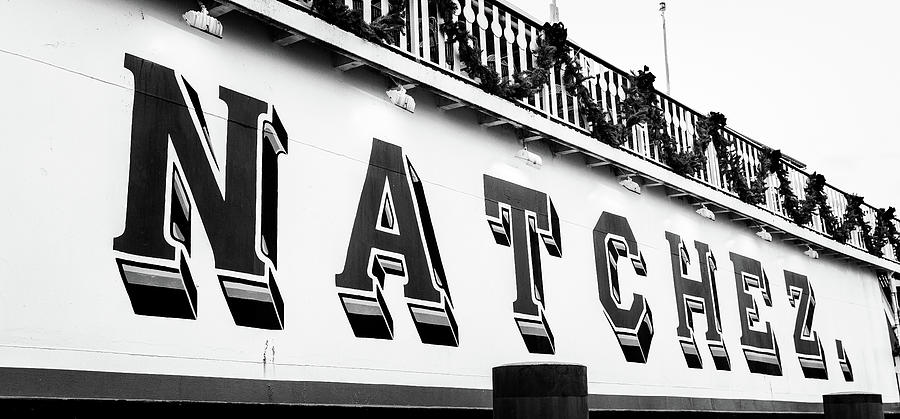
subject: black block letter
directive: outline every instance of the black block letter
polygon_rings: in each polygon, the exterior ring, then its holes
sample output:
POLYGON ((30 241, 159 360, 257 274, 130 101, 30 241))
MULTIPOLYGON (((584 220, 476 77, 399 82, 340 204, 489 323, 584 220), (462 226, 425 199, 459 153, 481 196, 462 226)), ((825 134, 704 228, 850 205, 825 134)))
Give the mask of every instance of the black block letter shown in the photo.
POLYGON ((781 376, 782 372, 779 349, 769 322, 764 322, 765 332, 754 330, 751 326, 756 327, 760 321, 757 303, 750 291, 751 288, 757 288, 761 290, 764 301, 767 306, 772 307, 772 302, 768 279, 759 261, 731 252, 730 257, 734 266, 739 313, 742 330, 741 345, 750 371, 755 373, 781 376))
POLYGON ((854 382, 854 377, 852 368, 849 357, 843 344, 841 340, 836 340, 836 348, 838 355, 839 362, 845 381, 850 382, 854 382))
POLYGON ((806 276, 787 271, 784 271, 787 292, 791 306, 797 308, 797 313, 794 334, 794 344, 803 373, 806 378, 827 379, 828 375, 823 347, 817 333, 812 330, 816 303, 815 294, 806 276))
POLYGON ((702 361, 694 334, 693 313, 705 314, 707 326, 706 339, 717 370, 730 370, 730 360, 721 335, 722 331, 720 308, 718 300, 715 272, 717 268, 716 261, 707 244, 698 241, 694 242, 698 256, 699 278, 689 278, 690 257, 686 246, 677 234, 666 232, 666 238, 669 243, 678 316, 678 324, 677 333, 686 362, 690 368, 702 368, 702 361))
POLYGON ((552 202, 546 194, 486 175, 484 179, 485 210, 496 244, 513 247, 517 292, 517 298, 513 305, 515 321, 529 353, 555 354, 554 339, 546 318, 541 265, 540 244, 541 240, 549 255, 561 258, 561 239, 558 215, 552 202))
POLYGON ((607 318, 615 333, 626 360, 630 362, 646 363, 654 332, 651 311, 644 297, 639 294, 634 294, 631 306, 626 308, 620 307, 623 303, 619 282, 619 267, 620 257, 629 260, 637 276, 647 276, 646 266, 627 218, 604 211, 600 217, 593 231, 594 252, 600 300, 607 318))
POLYGON ((422 342, 437 345, 458 346, 459 336, 445 275, 421 181, 409 160, 404 158, 400 147, 375 139, 373 143, 367 173, 360 198, 343 271, 335 277, 340 300, 356 337, 383 339, 393 339, 394 333, 393 321, 382 294, 387 274, 406 278, 404 292, 409 310, 422 342))
POLYGON ((287 135, 276 113, 266 103, 223 87, 219 91, 220 99, 228 105, 226 162, 217 158, 211 147, 206 121, 196 92, 183 78, 180 83, 173 70, 131 55, 125 55, 125 67, 133 73, 135 85, 125 233, 114 239, 113 248, 124 255, 116 260, 135 314, 193 319, 197 317, 197 293, 186 259, 191 256, 191 217, 196 214, 206 231, 215 261, 216 273, 235 323, 242 326, 269 329, 284 329, 284 306, 275 281, 277 238, 278 155, 287 152, 287 135))

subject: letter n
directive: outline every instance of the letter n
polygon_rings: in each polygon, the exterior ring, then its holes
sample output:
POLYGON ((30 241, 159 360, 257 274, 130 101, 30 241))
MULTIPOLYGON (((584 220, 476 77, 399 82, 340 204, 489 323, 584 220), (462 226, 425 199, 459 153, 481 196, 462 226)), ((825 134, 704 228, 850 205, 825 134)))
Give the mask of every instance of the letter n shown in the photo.
POLYGON ((541 242, 552 257, 561 257, 561 237, 557 212, 548 195, 513 183, 485 175, 484 182, 485 209, 488 222, 496 243, 503 246, 512 247, 513 251, 517 296, 513 305, 514 319, 528 351, 532 353, 555 354, 555 344, 553 335, 546 318, 541 259, 541 242))
POLYGON ((768 279, 759 261, 731 252, 730 257, 734 267, 739 314, 742 329, 741 344, 750 372, 754 373, 778 376, 782 376, 782 368, 780 362, 780 353, 776 339, 769 322, 763 322, 765 332, 755 330, 760 322, 760 315, 756 300, 750 292, 754 288, 760 290, 764 301, 767 306, 772 307, 771 292, 768 279))
POLYGON ((409 160, 404 158, 400 147, 375 139, 373 143, 368 168, 355 219, 343 271, 335 277, 340 299, 355 336, 363 338, 393 339, 394 329, 392 317, 385 303, 382 291, 388 274, 406 279, 404 292, 412 318, 422 342, 428 344, 458 346, 459 336, 448 286, 421 180, 409 160))
POLYGON ((287 135, 276 113, 266 103, 223 87, 219 88, 219 97, 228 107, 226 161, 214 155, 205 117, 196 91, 172 70, 132 55, 125 55, 125 67, 133 73, 135 86, 125 231, 113 241, 118 267, 135 314, 175 318, 196 319, 198 311, 197 291, 189 268, 192 245, 191 227, 196 215, 205 230, 214 258, 216 274, 236 325, 266 329, 284 329, 284 306, 273 274, 277 260, 277 155, 287 152, 287 135))
POLYGON ((607 319, 615 333, 627 362, 647 363, 654 332, 651 309, 643 295, 634 294, 630 307, 624 307, 620 284, 620 262, 629 262, 636 274, 642 277, 647 277, 646 265, 628 220, 624 217, 603 211, 593 231, 594 252, 600 300, 607 319))
POLYGON ((689 252, 679 235, 666 231, 666 238, 669 243, 678 316, 677 336, 688 367, 703 369, 701 356, 694 333, 693 314, 704 314, 707 325, 706 340, 715 365, 718 370, 730 371, 731 367, 730 360, 722 336, 721 315, 717 292, 715 272, 717 268, 716 261, 707 244, 698 241, 694 242, 698 256, 699 278, 690 276, 689 270, 691 263, 689 252))

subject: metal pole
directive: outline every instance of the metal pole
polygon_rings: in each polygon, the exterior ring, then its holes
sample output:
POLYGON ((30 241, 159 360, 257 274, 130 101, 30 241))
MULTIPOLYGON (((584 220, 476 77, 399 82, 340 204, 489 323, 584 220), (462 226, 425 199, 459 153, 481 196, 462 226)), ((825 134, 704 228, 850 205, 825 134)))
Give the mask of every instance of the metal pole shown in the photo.
POLYGON ((550 6, 550 22, 552 23, 556 23, 560 22, 559 13, 559 11, 556 0, 552 0, 550 6))
POLYGON ((670 87, 669 66, 667 46, 666 19, 665 21, 666 2, 660 2, 660 11, 662 19, 663 38, 664 44, 665 71, 666 75, 666 94, 670 96, 670 87))

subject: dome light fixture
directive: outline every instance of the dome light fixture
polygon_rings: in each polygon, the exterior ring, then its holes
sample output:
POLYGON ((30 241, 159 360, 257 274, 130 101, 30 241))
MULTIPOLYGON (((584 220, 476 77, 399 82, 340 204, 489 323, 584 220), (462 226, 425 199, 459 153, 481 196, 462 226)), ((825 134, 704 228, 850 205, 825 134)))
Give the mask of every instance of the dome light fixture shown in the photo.
POLYGON ((637 194, 641 194, 641 190, 640 185, 635 182, 632 178, 633 175, 629 174, 630 175, 625 175, 623 179, 619 183, 621 186, 630 191, 637 194))
POLYGON ((519 159, 524 160, 526 164, 534 168, 539 169, 542 167, 543 163, 542 157, 528 150, 526 145, 523 142, 523 148, 518 151, 514 156, 519 159))
POLYGON ((819 253, 814 249, 811 246, 807 245, 807 249, 804 253, 804 254, 813 259, 819 259, 819 253))
POLYGON ((706 204, 701 204, 701 208, 700 208, 695 212, 699 215, 712 221, 715 221, 715 214, 704 205, 706 204))
POLYGON ((765 229, 763 226, 760 226, 760 231, 756 233, 757 236, 764 240, 768 242, 772 242, 773 238, 771 234, 767 231, 765 229))
POLYGON ((388 96, 393 104, 412 113, 414 113, 416 105, 415 99, 407 93, 407 90, 402 85, 398 85, 396 89, 390 89, 386 91, 387 96, 388 96))
POLYGON ((202 2, 198 1, 200 7, 200 11, 190 10, 183 14, 183 17, 186 23, 190 26, 222 39, 223 27, 220 21, 216 17, 210 16, 206 7, 202 2))

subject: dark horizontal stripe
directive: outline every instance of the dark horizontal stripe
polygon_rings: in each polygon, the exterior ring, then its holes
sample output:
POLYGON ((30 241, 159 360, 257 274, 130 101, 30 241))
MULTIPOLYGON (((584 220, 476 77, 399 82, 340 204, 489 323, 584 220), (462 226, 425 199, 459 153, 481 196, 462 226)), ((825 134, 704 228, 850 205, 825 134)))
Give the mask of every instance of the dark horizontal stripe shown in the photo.
POLYGON ((491 392, 487 390, 372 384, 267 380, 124 373, 47 369, 0 368, 0 398, 112 399, 117 400, 246 403, 324 405, 491 408, 491 392))
POLYGON ((0 399, 0 410, 3 418, 63 418, 67 419, 86 418, 126 418, 130 419, 191 418, 224 418, 228 417, 247 418, 291 418, 314 419, 353 418, 379 419, 492 419, 492 411, 487 409, 359 407, 351 406, 252 404, 140 401, 52 399, 0 399))
MULTIPOLYGON (((492 408, 492 391, 488 390, 394 385, 204 377, 49 369, 11 368, 0 368, 0 399, 5 403, 17 400, 121 401, 186 403, 219 405, 246 404, 281 406, 327 406, 435 409, 467 411, 484 411, 492 408)), ((781 413, 801 413, 814 414, 823 412, 823 403, 657 396, 603 395, 589 394, 587 403, 592 411, 686 412, 781 413)), ((885 412, 900 412, 900 403, 883 404, 885 412)))
POLYGON ((593 410, 611 410, 675 412, 773 412, 796 413, 823 413, 823 403, 811 403, 784 401, 752 400, 746 399, 727 399, 657 396, 597 395, 592 394, 588 396, 589 406, 593 410))

